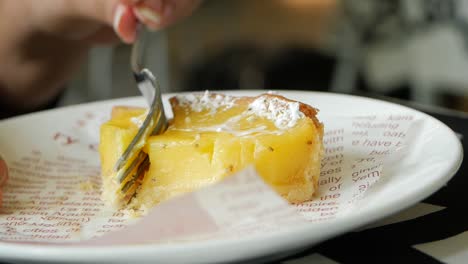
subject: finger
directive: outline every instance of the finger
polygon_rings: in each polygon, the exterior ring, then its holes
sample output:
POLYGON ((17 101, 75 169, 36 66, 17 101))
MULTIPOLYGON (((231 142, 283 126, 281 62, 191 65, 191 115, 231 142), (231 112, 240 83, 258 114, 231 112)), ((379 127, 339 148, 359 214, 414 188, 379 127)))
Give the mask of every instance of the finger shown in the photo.
POLYGON ((9 177, 8 170, 5 160, 0 156, 0 188, 6 183, 9 177))
POLYGON ((104 23, 110 26, 113 26, 115 14, 120 3, 120 0, 78 0, 76 1, 61 1, 64 9, 66 10, 69 15, 73 15, 86 18, 104 23))
POLYGON ((196 7, 198 7, 202 0, 167 0, 167 4, 165 5, 165 9, 163 15, 163 21, 162 26, 165 27, 175 23, 177 21, 179 21, 188 16, 194 11, 196 7))
POLYGON ((152 0, 148 1, 141 1, 136 5, 134 10, 138 20, 147 25, 150 29, 157 30, 161 28, 161 18, 163 10, 163 6, 164 4, 162 0, 152 0))
POLYGON ((137 4, 135 9, 135 13, 140 21, 147 25, 150 29, 157 30, 166 27, 187 16, 191 14, 196 7, 200 4, 201 0, 142 0, 137 4))
MULTIPOLYGON (((129 43, 134 41, 136 29, 136 18, 130 5, 123 4, 120 0, 79 0, 75 1, 64 1, 68 3, 64 8, 70 17, 76 17, 76 16, 88 19, 92 21, 98 21, 113 28, 118 36, 125 42, 129 43)), ((133 0, 124 0, 128 2, 133 0)))
POLYGON ((122 40, 127 43, 131 43, 135 41, 136 35, 137 19, 131 7, 119 3, 115 11, 113 23, 113 29, 122 40))

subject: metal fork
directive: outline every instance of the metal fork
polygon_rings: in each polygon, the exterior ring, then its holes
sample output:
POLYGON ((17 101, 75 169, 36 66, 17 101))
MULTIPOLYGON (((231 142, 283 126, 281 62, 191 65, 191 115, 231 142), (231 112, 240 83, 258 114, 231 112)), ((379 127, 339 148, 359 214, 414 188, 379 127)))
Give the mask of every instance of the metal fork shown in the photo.
POLYGON ((137 133, 115 165, 114 170, 116 173, 116 181, 120 186, 120 190, 123 196, 124 202, 128 203, 135 193, 137 189, 138 185, 149 165, 149 156, 141 150, 148 136, 163 133, 167 128, 167 121, 162 102, 160 85, 158 81, 154 76, 149 69, 143 67, 142 64, 144 52, 144 47, 148 33, 143 25, 139 25, 137 29, 137 39, 132 48, 131 57, 131 66, 136 83, 143 96, 147 99, 149 106, 149 111, 143 123, 137 133))

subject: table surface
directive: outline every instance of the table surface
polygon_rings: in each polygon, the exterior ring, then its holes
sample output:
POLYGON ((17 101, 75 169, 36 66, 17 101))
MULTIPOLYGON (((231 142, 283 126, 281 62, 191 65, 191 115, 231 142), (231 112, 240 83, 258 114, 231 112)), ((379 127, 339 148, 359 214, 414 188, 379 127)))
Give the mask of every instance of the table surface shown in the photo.
MULTIPOLYGON (((429 263, 468 263, 468 205, 467 201, 468 177, 468 161, 465 159, 454 177, 442 188, 431 196, 420 203, 391 217, 378 222, 361 231, 354 231, 327 241, 295 255, 272 263, 302 264, 309 263, 429 263)), ((442 121, 458 134, 463 146, 464 152, 468 151, 468 114, 431 107, 410 104, 409 106, 427 113, 442 121)))

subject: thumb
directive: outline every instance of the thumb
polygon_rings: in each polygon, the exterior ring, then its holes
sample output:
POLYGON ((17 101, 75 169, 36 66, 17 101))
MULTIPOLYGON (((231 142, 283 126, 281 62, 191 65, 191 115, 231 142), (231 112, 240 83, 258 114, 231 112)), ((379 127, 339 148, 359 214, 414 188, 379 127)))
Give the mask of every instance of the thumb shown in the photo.
POLYGON ((113 17, 112 25, 114 30, 119 37, 125 42, 130 43, 134 42, 136 38, 137 19, 131 7, 123 4, 118 4, 114 12, 113 17))

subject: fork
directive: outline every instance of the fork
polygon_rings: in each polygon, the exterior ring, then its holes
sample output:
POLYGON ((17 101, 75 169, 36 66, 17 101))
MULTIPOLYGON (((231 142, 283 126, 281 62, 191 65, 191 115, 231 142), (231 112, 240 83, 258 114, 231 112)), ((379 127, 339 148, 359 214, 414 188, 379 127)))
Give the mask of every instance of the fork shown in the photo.
POLYGON ((142 59, 148 33, 144 26, 140 24, 137 28, 137 39, 132 48, 130 61, 132 70, 137 86, 142 94, 146 99, 149 105, 148 113, 143 123, 134 137, 122 155, 117 161, 114 168, 116 175, 116 180, 120 187, 120 191, 124 198, 124 202, 128 203, 135 194, 140 181, 142 180, 143 176, 149 165, 149 158, 147 154, 142 151, 145 142, 150 135, 154 135, 162 133, 167 129, 167 120, 162 103, 160 83, 154 76, 150 70, 142 66, 142 59))

